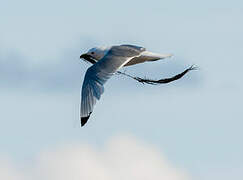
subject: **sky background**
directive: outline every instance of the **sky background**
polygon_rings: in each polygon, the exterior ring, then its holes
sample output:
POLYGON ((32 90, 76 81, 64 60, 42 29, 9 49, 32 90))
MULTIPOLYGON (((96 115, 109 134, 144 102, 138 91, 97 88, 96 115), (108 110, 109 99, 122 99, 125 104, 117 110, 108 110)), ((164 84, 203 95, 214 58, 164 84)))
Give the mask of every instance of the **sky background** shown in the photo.
POLYGON ((243 179, 243 130, 242 100, 243 54, 243 2, 238 0, 226 1, 219 0, 209 1, 176 0, 164 1, 91 1, 24 1, 9 0, 1 3, 0 10, 0 124, 0 179, 18 180, 27 179, 109 179, 161 179, 184 180, 195 179, 199 180, 230 179, 243 179), (142 46, 154 52, 165 53, 173 53, 174 57, 152 63, 147 63, 125 68, 126 72, 130 74, 155 78, 168 77, 176 74, 195 63, 200 70, 191 72, 178 81, 165 85, 153 86, 140 84, 123 76, 113 76, 105 86, 105 92, 95 108, 90 119, 84 128, 79 127, 80 90, 85 72, 89 65, 79 59, 80 54, 95 46, 110 45, 117 44, 133 44, 142 46))

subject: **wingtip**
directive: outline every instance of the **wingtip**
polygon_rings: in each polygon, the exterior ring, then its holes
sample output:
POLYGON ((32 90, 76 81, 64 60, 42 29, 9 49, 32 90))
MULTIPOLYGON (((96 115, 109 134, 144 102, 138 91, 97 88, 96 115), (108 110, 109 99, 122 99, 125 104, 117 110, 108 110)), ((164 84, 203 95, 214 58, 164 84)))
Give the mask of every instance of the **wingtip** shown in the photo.
POLYGON ((81 119, 81 127, 83 127, 87 122, 89 118, 91 113, 89 115, 85 117, 81 117, 80 121, 81 119))
POLYGON ((168 54, 161 54, 158 56, 162 59, 166 58, 170 58, 174 56, 174 55, 170 53, 168 54))

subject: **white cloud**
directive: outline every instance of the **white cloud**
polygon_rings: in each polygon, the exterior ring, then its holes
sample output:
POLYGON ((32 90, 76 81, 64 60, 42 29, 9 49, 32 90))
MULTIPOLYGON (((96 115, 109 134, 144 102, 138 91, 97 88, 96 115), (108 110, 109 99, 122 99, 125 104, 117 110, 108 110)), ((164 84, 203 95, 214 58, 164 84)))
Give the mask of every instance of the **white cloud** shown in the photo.
POLYGON ((14 167, 13 166, 13 162, 12 162, 8 159, 4 157, 0 157, 0 179, 11 180, 23 180, 23 177, 19 171, 14 167))
MULTIPOLYGON (((146 145, 132 138, 123 137, 113 139, 102 149, 96 148, 86 144, 71 144, 42 152, 38 156, 33 166, 25 169, 26 174, 24 179, 34 179, 57 180, 83 180, 81 179, 90 180, 114 180, 112 179, 121 180, 142 180, 155 179, 178 180, 186 180, 188 177, 185 172, 171 166, 164 156, 156 149, 148 145, 146 145)), ((22 179, 19 172, 14 169, 7 161, 0 163, 0 172, 4 170, 4 173, 0 173, 0 179, 17 180, 22 179)), ((17 169, 23 169, 22 167, 17 169)))

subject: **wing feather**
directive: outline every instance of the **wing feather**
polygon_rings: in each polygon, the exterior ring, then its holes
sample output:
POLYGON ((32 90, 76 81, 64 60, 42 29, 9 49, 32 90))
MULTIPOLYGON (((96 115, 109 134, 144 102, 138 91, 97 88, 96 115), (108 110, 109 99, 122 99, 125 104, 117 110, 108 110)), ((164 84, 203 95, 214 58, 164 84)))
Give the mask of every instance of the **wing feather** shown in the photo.
POLYGON ((135 57, 130 61, 126 64, 124 65, 127 66, 133 65, 141 63, 148 61, 156 61, 162 59, 167 58, 172 56, 172 54, 160 54, 147 51, 145 51, 141 53, 140 56, 136 57, 135 57))
POLYGON ((121 45, 123 46, 113 46, 103 58, 89 68, 88 69, 85 75, 85 76, 82 88, 81 99, 81 107, 80 114, 81 122, 81 126, 85 125, 89 118, 92 112, 97 100, 99 100, 104 91, 104 85, 109 78, 120 68, 129 61, 133 58, 140 55, 140 53, 144 51, 143 49, 126 45, 121 45))

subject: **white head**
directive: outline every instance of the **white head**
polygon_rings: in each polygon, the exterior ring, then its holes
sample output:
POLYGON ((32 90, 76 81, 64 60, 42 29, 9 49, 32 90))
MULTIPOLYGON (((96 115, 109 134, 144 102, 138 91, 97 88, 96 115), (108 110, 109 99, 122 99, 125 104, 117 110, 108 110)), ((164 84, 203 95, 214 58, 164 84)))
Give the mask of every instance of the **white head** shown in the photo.
POLYGON ((98 60, 102 59, 105 55, 107 53, 108 49, 104 47, 94 47, 96 48, 91 48, 86 54, 90 55, 91 56, 95 59, 98 60))
POLYGON ((84 58, 85 60, 85 57, 91 57, 96 60, 99 60, 103 58, 106 54, 110 48, 108 47, 94 47, 96 48, 92 48, 86 53, 81 55, 80 58, 84 58))

